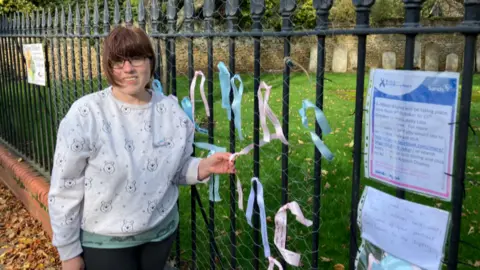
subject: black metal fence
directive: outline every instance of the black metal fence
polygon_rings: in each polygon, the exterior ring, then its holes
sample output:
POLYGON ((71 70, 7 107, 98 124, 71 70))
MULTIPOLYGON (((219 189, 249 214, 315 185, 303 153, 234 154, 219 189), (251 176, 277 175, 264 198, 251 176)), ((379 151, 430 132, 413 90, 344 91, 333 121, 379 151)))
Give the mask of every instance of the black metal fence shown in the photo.
MULTIPOLYGON (((323 110, 326 55, 324 50, 327 37, 339 35, 352 35, 358 38, 358 66, 356 80, 351 206, 350 211, 350 234, 349 263, 349 269, 354 269, 358 238, 356 223, 361 180, 363 111, 366 67, 366 43, 369 35, 397 34, 406 36, 404 69, 414 69, 414 48, 417 35, 462 33, 465 37, 462 82, 455 164, 452 220, 446 265, 451 269, 457 269, 460 238, 460 229, 466 162, 468 132, 477 36, 480 32, 480 2, 476 0, 465 0, 464 21, 459 25, 447 27, 424 27, 420 25, 421 0, 405 0, 405 21, 402 27, 369 28, 369 15, 375 0, 353 0, 356 11, 356 26, 351 29, 331 29, 328 19, 333 0, 313 0, 313 7, 316 11, 316 28, 295 30, 291 19, 297 7, 295 0, 280 0, 279 10, 282 20, 281 31, 263 31, 262 22, 265 11, 265 0, 251 0, 249 4, 252 23, 250 30, 242 31, 239 27, 241 3, 237 0, 228 0, 219 7, 214 0, 205 0, 201 14, 204 21, 204 30, 195 32, 196 13, 193 0, 185 0, 183 8, 184 30, 177 32, 178 5, 175 0, 162 3, 152 0, 147 7, 142 0, 133 8, 126 0, 123 22, 120 13, 121 6, 115 1, 112 20, 111 11, 106 7, 101 14, 97 1, 92 7, 87 0, 81 9, 78 5, 68 7, 68 11, 55 9, 54 14, 49 11, 38 11, 32 14, 16 14, 1 17, 0 32, 0 104, 2 111, 0 118, 0 135, 2 142, 34 166, 47 177, 52 167, 55 134, 58 124, 73 100, 85 94, 102 89, 106 85, 101 70, 101 42, 113 25, 135 23, 146 30, 151 37, 159 59, 155 76, 162 79, 166 91, 176 95, 178 87, 176 41, 186 39, 188 46, 188 83, 193 79, 195 69, 194 39, 206 39, 208 59, 207 79, 208 101, 211 109, 214 102, 214 39, 228 39, 228 66, 233 77, 240 62, 236 57, 236 40, 245 37, 253 38, 253 90, 258 89, 261 77, 261 54, 262 38, 273 37, 284 42, 284 57, 291 57, 291 38, 307 36, 316 37, 318 51, 316 81, 315 105, 323 110), (45 87, 27 83, 26 65, 21 46, 31 43, 42 43, 46 58, 47 83, 45 87), (226 31, 215 31, 214 27, 219 15, 226 24, 226 31), (132 9, 138 17, 134 23, 132 9)), ((209 202, 209 214, 205 213, 201 196, 196 188, 191 188, 191 228, 181 227, 185 238, 178 235, 175 256, 178 265, 186 260, 192 268, 260 269, 265 263, 261 252, 260 228, 257 204, 252 231, 252 255, 238 253, 238 217, 235 174, 229 177, 228 227, 216 226, 215 218, 216 208, 213 202, 209 202), (220 246, 217 242, 219 232, 228 232, 228 247, 220 246), (209 250, 198 250, 199 237, 207 237, 209 250), (208 236, 198 235, 199 223, 207 226, 208 236), (190 242, 190 248, 182 248, 181 242, 190 242), (197 217, 197 205, 201 215, 197 217)), ((321 268, 320 252, 321 218, 322 171, 321 154, 315 147, 314 152, 312 193, 312 211, 304 214, 314 222, 306 239, 311 247, 304 266, 313 269, 321 268)), ((253 133, 253 177, 260 177, 260 127, 258 97, 254 90, 253 133)), ((289 133, 290 91, 291 65, 285 63, 283 72, 282 127, 288 139, 289 133)), ((289 146, 281 144, 281 206, 289 201, 289 146)), ((238 152, 233 116, 229 128, 229 151, 238 152)), ((208 120, 208 143, 214 143, 215 123, 212 112, 208 120)), ((316 123, 315 132, 321 137, 322 131, 316 123)), ((399 189, 396 196, 404 198, 405 192, 399 189)), ((109 6, 105 0, 102 7, 109 6)))

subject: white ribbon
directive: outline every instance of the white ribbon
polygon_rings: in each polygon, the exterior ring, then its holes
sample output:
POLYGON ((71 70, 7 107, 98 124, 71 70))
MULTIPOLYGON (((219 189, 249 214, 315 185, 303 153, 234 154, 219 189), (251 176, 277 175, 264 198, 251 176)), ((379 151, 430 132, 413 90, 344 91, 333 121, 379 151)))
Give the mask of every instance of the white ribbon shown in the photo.
POLYGON ((296 266, 300 266, 300 254, 285 249, 285 246, 287 235, 286 229, 287 225, 287 208, 296 216, 296 220, 302 224, 308 227, 312 225, 312 221, 305 218, 297 202, 293 201, 282 206, 278 211, 275 217, 275 231, 274 242, 276 246, 282 255, 285 261, 291 265, 296 266))
POLYGON ((241 183, 238 177, 237 178, 236 187, 238 195, 238 207, 240 210, 244 210, 243 205, 243 192, 241 183))

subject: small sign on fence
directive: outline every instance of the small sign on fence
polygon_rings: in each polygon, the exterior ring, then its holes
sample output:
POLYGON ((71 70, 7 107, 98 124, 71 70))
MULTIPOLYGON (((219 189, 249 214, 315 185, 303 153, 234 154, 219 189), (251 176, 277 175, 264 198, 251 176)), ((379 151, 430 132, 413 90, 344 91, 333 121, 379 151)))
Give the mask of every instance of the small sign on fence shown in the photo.
POLYGON ((375 179, 384 183, 429 196, 439 198, 447 201, 451 200, 455 132, 459 79, 459 73, 375 69, 371 72, 366 106, 367 114, 365 126, 365 150, 367 155, 365 159, 365 171, 366 177, 375 179))
POLYGON ((371 187, 367 186, 360 201, 358 219, 363 241, 357 259, 356 270, 379 269, 386 269, 437 270, 441 269, 450 216, 449 212, 400 199, 371 187))
POLYGON ((43 47, 41 43, 39 44, 27 44, 23 45, 23 52, 26 64, 28 83, 46 86, 45 58, 43 51, 43 47))

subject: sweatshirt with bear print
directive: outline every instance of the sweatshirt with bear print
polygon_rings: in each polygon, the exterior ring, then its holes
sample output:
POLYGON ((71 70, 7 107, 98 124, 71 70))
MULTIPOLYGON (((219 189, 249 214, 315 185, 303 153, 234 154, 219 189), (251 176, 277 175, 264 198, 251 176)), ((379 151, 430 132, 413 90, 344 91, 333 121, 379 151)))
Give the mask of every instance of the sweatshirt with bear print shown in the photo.
POLYGON ((200 159, 191 156, 193 149, 194 127, 192 122, 180 107, 175 97, 162 95, 151 91, 152 97, 149 103, 142 105, 134 105, 121 102, 113 96, 111 86, 103 90, 86 95, 75 101, 59 125, 49 195, 49 212, 53 233, 53 245, 57 247, 61 260, 66 260, 82 254, 80 235, 81 230, 99 235, 124 237, 141 234, 159 225, 171 211, 178 211, 175 205, 179 194, 178 185, 191 185, 208 182, 209 178, 198 180, 198 167, 200 159))

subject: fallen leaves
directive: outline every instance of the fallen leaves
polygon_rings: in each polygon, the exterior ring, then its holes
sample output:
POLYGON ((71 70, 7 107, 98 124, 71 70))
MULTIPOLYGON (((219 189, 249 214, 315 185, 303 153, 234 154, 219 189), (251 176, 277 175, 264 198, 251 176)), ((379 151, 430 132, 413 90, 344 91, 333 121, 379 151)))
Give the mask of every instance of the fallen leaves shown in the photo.
POLYGON ((53 247, 49 238, 42 228, 41 223, 29 215, 28 211, 24 207, 22 203, 0 182, 0 253, 4 252, 0 256, 0 263, 4 266, 5 270, 16 269, 60 269, 60 262, 56 249, 53 247))

